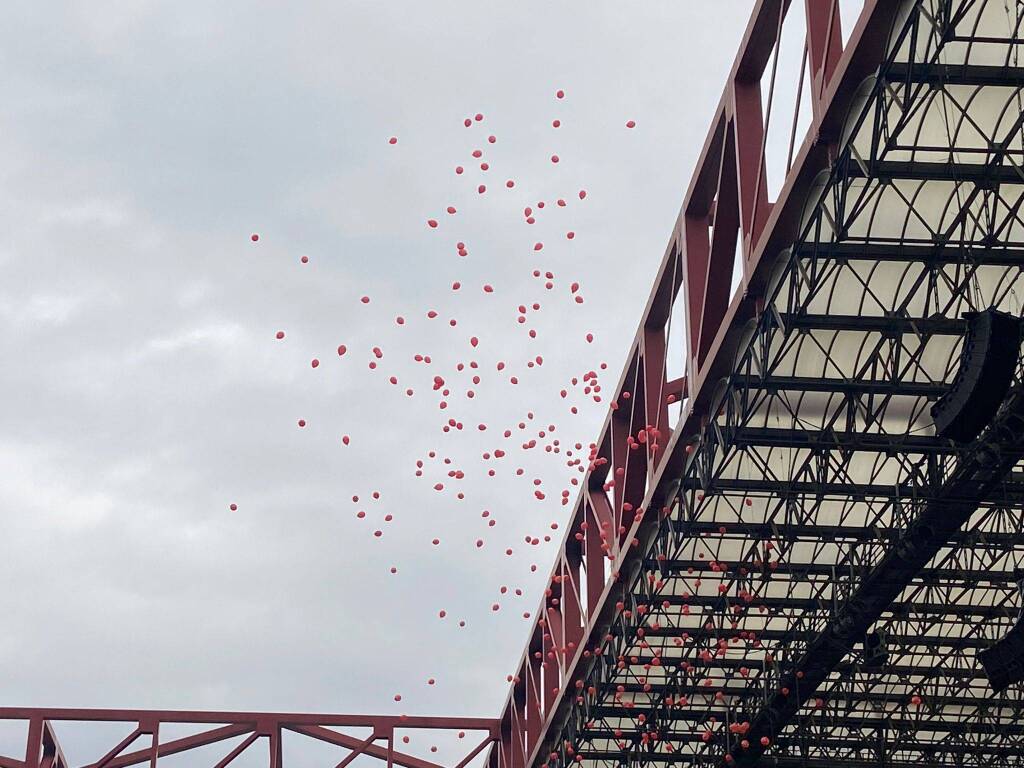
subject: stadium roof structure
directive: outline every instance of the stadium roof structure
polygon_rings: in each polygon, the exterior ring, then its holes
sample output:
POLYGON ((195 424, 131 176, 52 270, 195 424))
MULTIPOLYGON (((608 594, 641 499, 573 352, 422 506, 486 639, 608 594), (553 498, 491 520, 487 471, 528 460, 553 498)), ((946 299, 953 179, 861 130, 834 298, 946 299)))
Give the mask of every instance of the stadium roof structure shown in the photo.
MULTIPOLYGON (((1024 266, 1023 7, 1012 0, 865 0, 853 28, 843 30, 838 0, 759 0, 753 13, 672 235, 564 542, 502 715, 494 720, 424 720, 415 726, 482 729, 484 738, 458 767, 483 754, 492 768, 641 768, 650 766, 909 767, 1024 765, 1023 641, 1017 642, 1024 535, 1024 395, 1019 358, 1024 266), (965 399, 971 364, 987 355, 1010 360, 1012 380, 998 398, 965 399), (981 434, 956 440, 936 424, 957 399, 967 413, 987 413, 981 434), (779 73, 784 31, 801 33, 803 59, 793 79, 779 73), (793 114, 777 118, 788 87, 793 114)), ((193 748, 189 741, 160 742, 161 722, 218 723, 248 744, 266 736, 272 768, 280 768, 283 729, 350 749, 339 768, 361 753, 410 768, 435 768, 394 750, 395 718, 295 715, 0 709, 0 717, 29 722, 26 756, 0 758, 0 768, 66 768, 52 724, 64 720, 120 720, 136 725, 132 737, 88 768, 122 768, 193 748), (357 723, 374 730, 364 739, 342 736, 336 728, 357 723)), ((238 754, 237 747, 215 764, 223 768, 238 754)), ((229 731, 211 729, 206 744, 229 731)))

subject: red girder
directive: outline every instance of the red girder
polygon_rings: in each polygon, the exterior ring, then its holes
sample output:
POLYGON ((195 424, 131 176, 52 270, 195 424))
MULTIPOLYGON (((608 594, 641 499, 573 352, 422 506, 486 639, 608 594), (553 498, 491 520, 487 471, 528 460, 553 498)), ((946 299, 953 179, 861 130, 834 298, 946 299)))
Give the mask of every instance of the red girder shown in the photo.
POLYGON ((766 118, 773 104, 762 105, 761 84, 791 4, 789 0, 760 0, 754 9, 666 251, 608 415, 596 442, 597 450, 549 582, 549 586, 502 717, 502 748, 491 751, 493 768, 529 768, 539 762, 549 729, 558 728, 572 700, 583 662, 604 641, 600 635, 611 621, 618 572, 636 558, 631 552, 644 513, 660 508, 667 484, 680 473, 688 445, 705 420, 713 382, 727 374, 739 329, 760 311, 770 258, 794 240, 805 195, 817 173, 828 167, 839 129, 858 85, 879 65, 898 3, 867 0, 844 51, 837 0, 805 0, 805 56, 809 66, 812 116, 808 133, 788 171, 777 200, 768 200, 766 166, 766 118), (672 307, 685 283, 686 376, 669 381, 665 371, 672 307), (688 398, 675 431, 669 423, 668 398, 688 398), (741 257, 740 289, 730 297, 737 246, 741 257))
POLYGON ((191 711, 162 711, 89 709, 0 708, 0 720, 27 721, 28 732, 24 759, 12 756, 0 756, 0 768, 71 768, 59 746, 53 726, 54 722, 114 722, 134 725, 133 730, 102 757, 84 768, 125 768, 146 763, 155 768, 157 759, 197 749, 242 736, 247 737, 225 754, 214 768, 224 768, 259 739, 266 739, 271 768, 283 766, 282 734, 287 731, 350 750, 337 766, 342 768, 362 754, 404 768, 443 768, 436 763, 394 750, 395 730, 437 729, 477 733, 470 741, 475 746, 452 768, 462 768, 500 737, 500 722, 494 719, 478 718, 438 718, 434 717, 191 711), (167 724, 209 725, 213 727, 196 734, 160 742, 160 727, 167 724), (337 728, 372 728, 370 736, 355 736, 340 732, 337 728), (126 752, 132 745, 139 745, 135 750, 126 752))

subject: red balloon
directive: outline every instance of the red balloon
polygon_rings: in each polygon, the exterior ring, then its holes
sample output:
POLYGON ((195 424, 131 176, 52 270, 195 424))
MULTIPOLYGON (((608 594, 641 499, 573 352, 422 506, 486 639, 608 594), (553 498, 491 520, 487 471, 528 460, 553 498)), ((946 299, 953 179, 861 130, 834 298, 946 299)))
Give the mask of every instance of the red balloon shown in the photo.
POLYGON ((303 419, 299 419, 297 423, 300 428, 302 428, 306 426, 306 421, 303 419))
POLYGON ((300 259, 301 263, 305 264, 309 262, 309 257, 305 255, 303 255, 300 259))
POLYGON ((318 359, 315 358, 311 360, 311 367, 314 368, 314 369, 318 367, 320 363, 318 359))
POLYGON ((559 156, 557 155, 552 155, 551 158, 551 162, 557 164, 559 161, 559 156))
POLYGON ((389 138, 388 143, 392 145, 398 144, 397 143, 398 139, 396 139, 398 138, 393 136, 389 138))
POLYGON ((506 181, 506 187, 510 189, 514 187, 515 186, 515 182, 511 179, 510 179, 506 181))
POLYGON ((565 94, 563 90, 559 89, 556 93, 556 98, 560 99, 564 98, 565 94))
POLYGON ((634 120, 628 120, 626 123, 626 127, 630 129, 635 128, 636 124, 634 120))
POLYGON ((251 236, 251 241, 256 243, 259 239, 259 234, 255 233, 254 232, 251 236))
POLYGON ((278 331, 275 335, 275 337, 279 340, 285 338, 285 332, 283 331, 278 331))
POLYGON ((232 502, 229 506, 230 511, 237 511, 237 508, 238 510, 237 504, 233 503, 232 502))
POLYGON ((561 124, 561 120, 556 119, 552 121, 552 127, 555 128, 559 128, 561 124))
POLYGON ((430 228, 437 228, 438 224, 437 220, 432 219, 428 219, 427 223, 430 228))
POLYGON ((342 344, 337 349, 337 353, 339 356, 343 356, 347 351, 347 349, 346 345, 342 344))

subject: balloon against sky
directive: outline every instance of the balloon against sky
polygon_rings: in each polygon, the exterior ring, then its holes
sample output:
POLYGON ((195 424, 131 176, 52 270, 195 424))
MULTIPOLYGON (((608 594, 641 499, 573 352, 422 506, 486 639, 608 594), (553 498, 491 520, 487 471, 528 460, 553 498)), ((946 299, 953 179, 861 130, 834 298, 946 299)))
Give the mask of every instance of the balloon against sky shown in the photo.
POLYGON ((3 580, 9 584, 32 580, 33 592, 5 590, 0 605, 9 625, 0 652, 6 695, 22 704, 460 713, 497 712, 520 652, 587 465, 657 264, 751 3, 415 3, 205 4, 154 2, 15 4, 0 34, 8 65, 2 84, 5 234, 0 253, 4 423, 0 446, 3 580))

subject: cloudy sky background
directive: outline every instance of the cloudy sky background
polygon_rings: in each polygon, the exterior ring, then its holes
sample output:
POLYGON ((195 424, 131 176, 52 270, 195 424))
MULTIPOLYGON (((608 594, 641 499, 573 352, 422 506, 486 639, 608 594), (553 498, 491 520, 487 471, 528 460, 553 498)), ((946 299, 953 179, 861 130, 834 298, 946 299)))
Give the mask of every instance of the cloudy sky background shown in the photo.
POLYGON ((0 618, 0 704, 498 715, 534 612, 567 515, 557 499, 571 474, 562 457, 515 447, 552 423, 563 446, 595 439, 605 406, 557 395, 570 379, 607 362, 604 387, 613 389, 751 7, 750 0, 647 0, 641 3, 467 0, 303 2, 11 1, 0 25, 0 352, 0 618), (436 460, 416 479, 415 463, 433 449, 467 475, 454 485, 436 460), (439 373, 453 386, 450 409, 441 412, 430 382, 439 373), (480 454, 499 445, 510 450, 489 479, 480 454), (543 307, 520 326, 515 306, 535 301, 543 307), (478 360, 479 387, 453 367, 478 360), (523 221, 523 207, 548 201, 532 227, 523 221), (553 291, 531 276, 534 267, 556 273, 553 291), (448 415, 466 423, 462 433, 442 434, 448 415), (482 148, 492 169, 483 174, 469 152, 482 148), (500 439, 531 411, 530 430, 500 439), (367 368, 374 345, 384 350, 376 372, 367 368), (527 534, 555 539, 536 548, 523 543, 527 534), (467 130, 461 120, 478 112, 486 119, 467 130), (543 479, 544 502, 533 497, 534 477, 543 479), (570 298, 572 281, 580 282, 583 305, 570 298))

